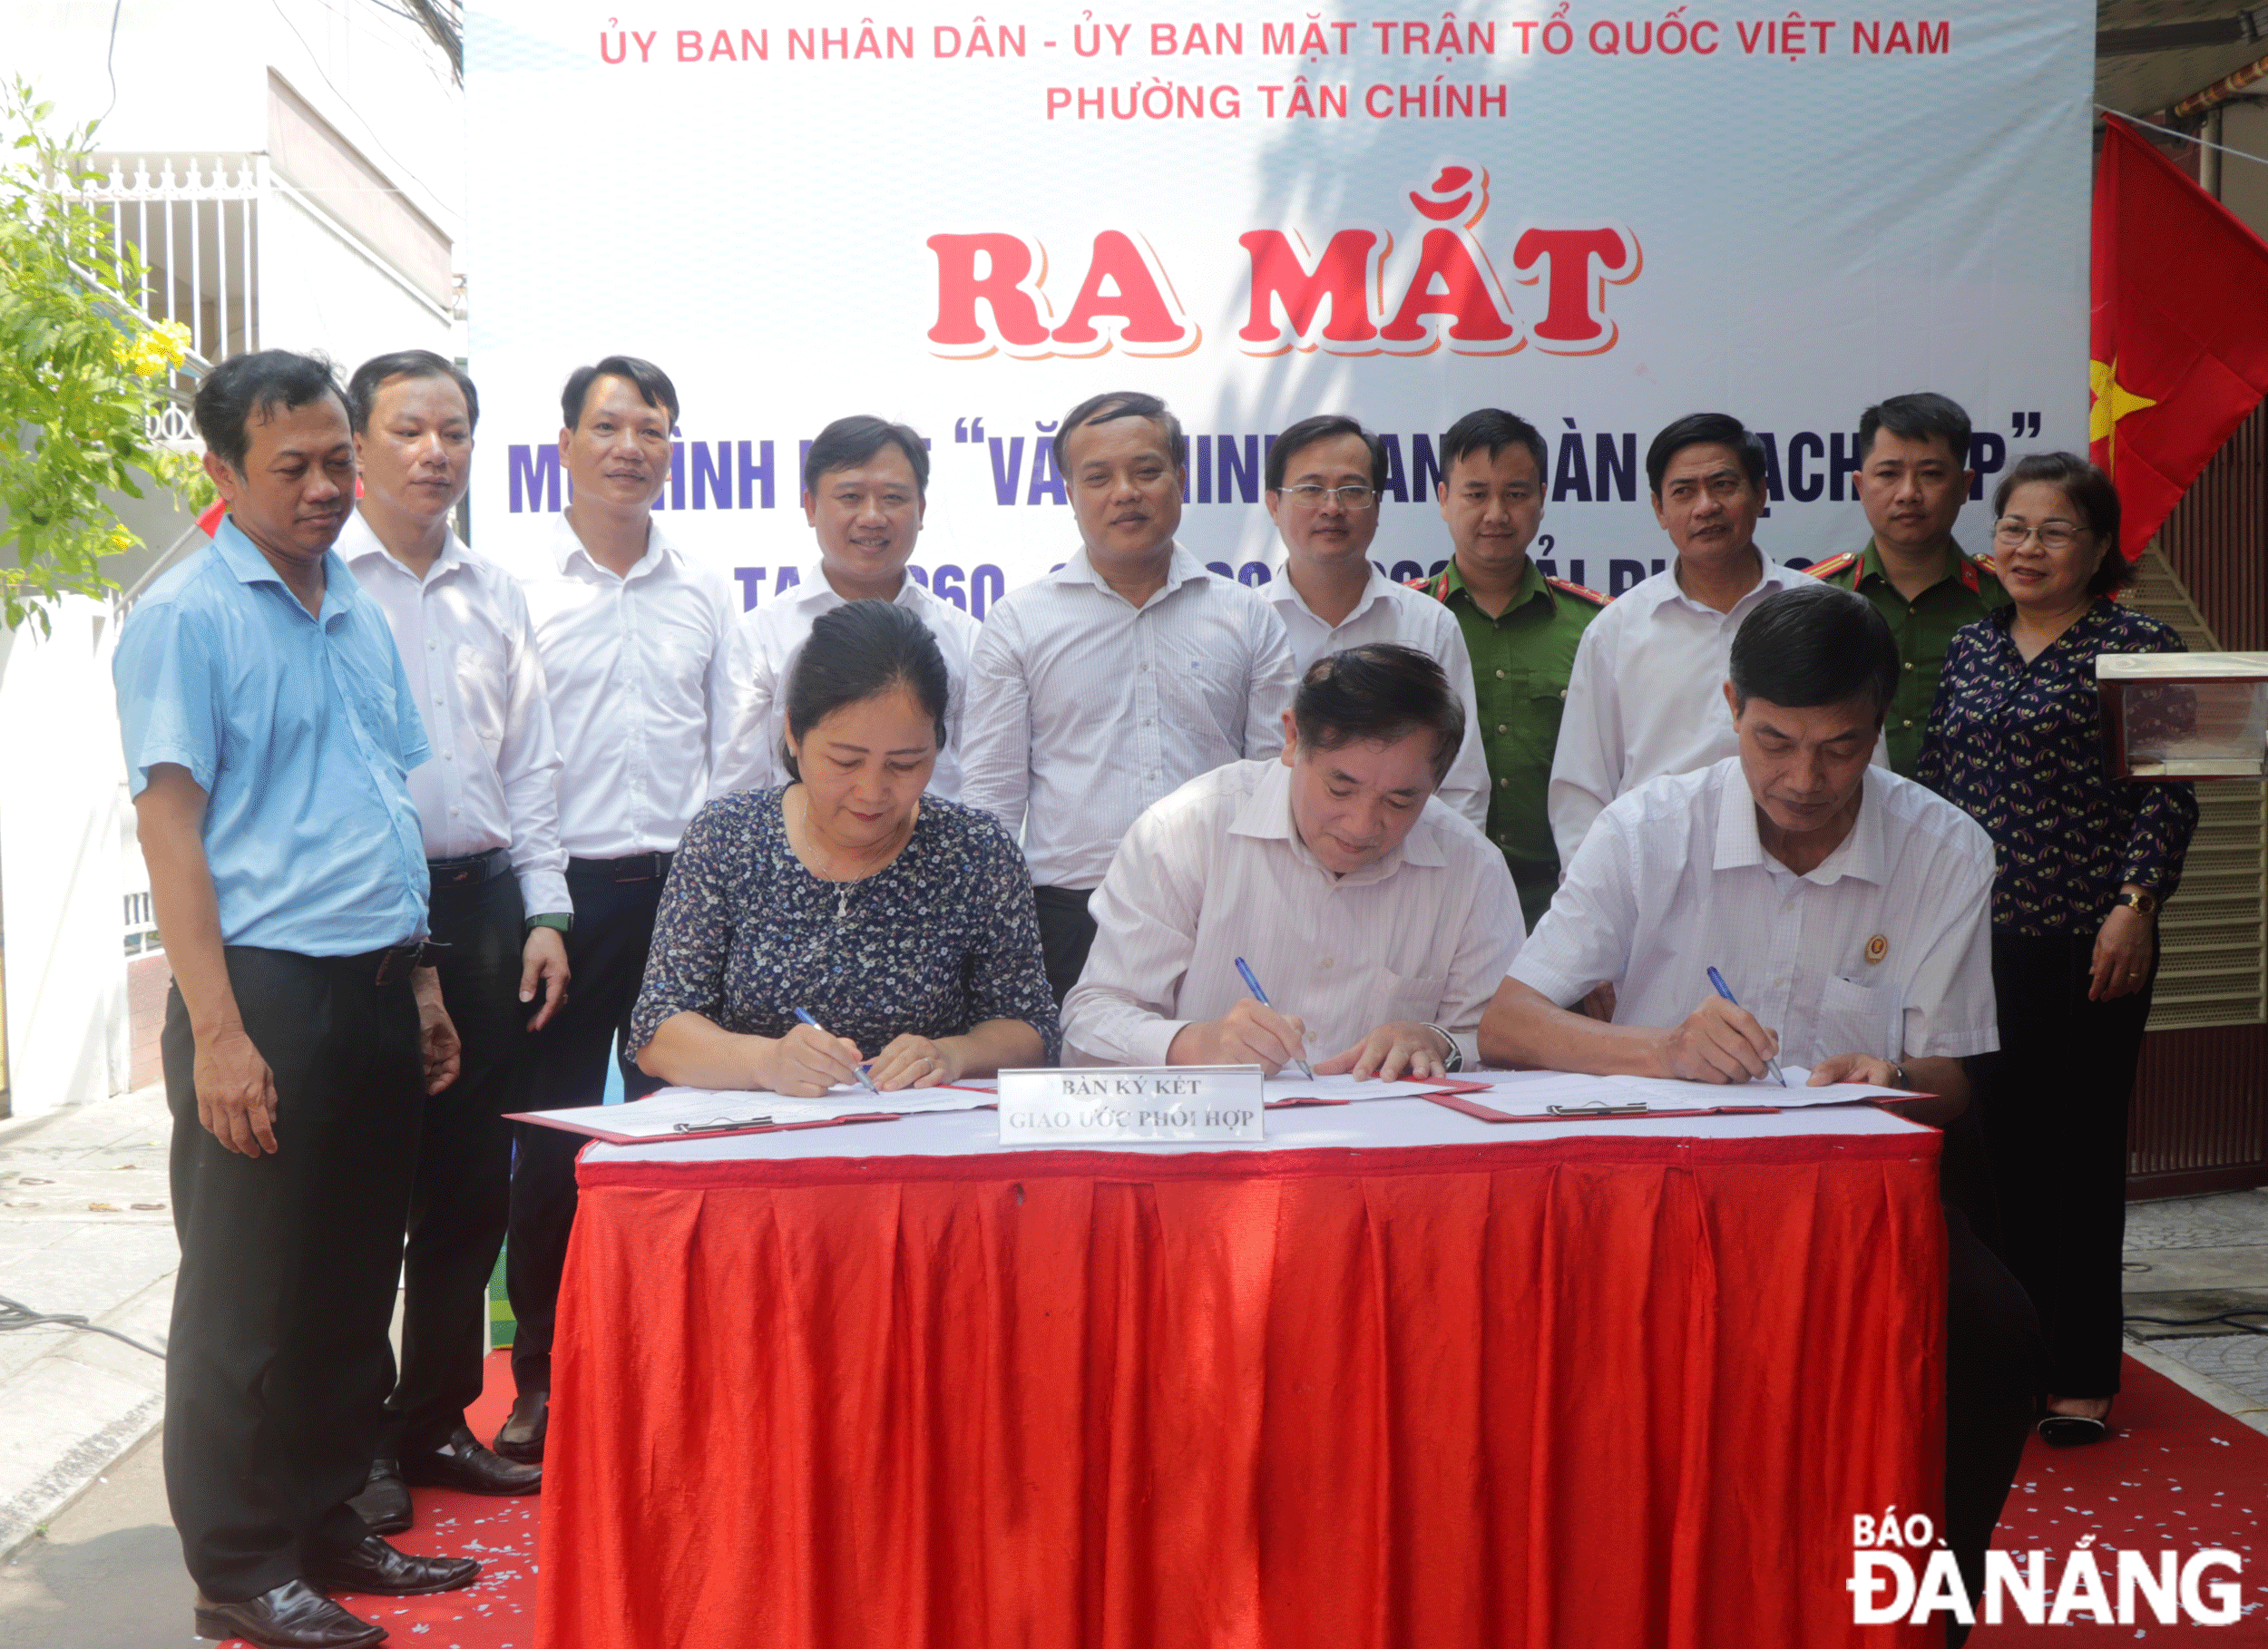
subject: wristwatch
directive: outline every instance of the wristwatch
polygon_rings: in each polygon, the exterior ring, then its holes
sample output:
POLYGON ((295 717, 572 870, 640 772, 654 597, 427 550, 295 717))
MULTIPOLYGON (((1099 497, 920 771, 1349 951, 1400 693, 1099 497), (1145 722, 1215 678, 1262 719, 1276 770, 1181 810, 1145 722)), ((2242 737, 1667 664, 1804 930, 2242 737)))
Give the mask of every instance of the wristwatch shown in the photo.
POLYGON ((549 927, 564 934, 572 930, 572 913, 560 912, 546 912, 530 916, 525 919, 525 928, 530 932, 538 927, 549 927))
POLYGON ((1441 1039, 1446 1049, 1444 1057, 1443 1068, 1446 1072, 1453 1074, 1462 1069, 1463 1064, 1463 1055, 1454 1038, 1441 1026, 1428 1022, 1424 1027, 1441 1039))
POLYGON ((2114 902, 2115 906, 2130 906, 2145 916, 2156 914, 2160 902, 2155 894, 2146 891, 2118 893, 2114 902))
POLYGON ((1902 1064, 1893 1063, 1892 1086, 1902 1090, 1912 1091, 1912 1084, 1902 1064))

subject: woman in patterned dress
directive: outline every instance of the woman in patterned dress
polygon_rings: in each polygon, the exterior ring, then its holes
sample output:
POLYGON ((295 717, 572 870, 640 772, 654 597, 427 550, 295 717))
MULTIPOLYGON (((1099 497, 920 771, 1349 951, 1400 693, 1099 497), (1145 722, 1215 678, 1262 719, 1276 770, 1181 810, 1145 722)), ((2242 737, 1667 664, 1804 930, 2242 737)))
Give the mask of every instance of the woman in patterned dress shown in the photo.
POLYGON ((1017 844, 988 814, 922 794, 945 737, 948 676, 935 639, 915 613, 889 601, 855 600, 820 617, 790 676, 786 697, 786 787, 722 795, 695 816, 671 869, 628 1044, 641 1070, 678 1085, 720 1089, 762 1088, 807 1098, 853 1081, 862 1061, 881 1090, 926 1086, 1055 1061, 1061 1041, 1056 1009, 1044 975, 1030 875, 1017 844), (801 1007, 825 1029, 798 1021, 801 1007))
POLYGON ((2048 1350, 2041 1435, 2056 1445, 2101 1441, 2119 1381, 2126 1116, 2156 965, 2156 910, 2177 885, 2197 810, 2191 785, 2120 781, 2105 767, 2094 660, 2100 653, 2185 651, 2172 629, 2112 600, 2132 573, 2119 548, 2119 500, 2108 478, 2084 459, 2065 453, 2024 457, 2001 480, 1994 499, 1997 571, 2014 604, 1957 631, 1949 649, 1916 777, 1975 815, 1996 841, 1992 956, 2001 1044, 1980 1109, 1999 1201, 2002 1255, 2037 1304, 2048 1350))

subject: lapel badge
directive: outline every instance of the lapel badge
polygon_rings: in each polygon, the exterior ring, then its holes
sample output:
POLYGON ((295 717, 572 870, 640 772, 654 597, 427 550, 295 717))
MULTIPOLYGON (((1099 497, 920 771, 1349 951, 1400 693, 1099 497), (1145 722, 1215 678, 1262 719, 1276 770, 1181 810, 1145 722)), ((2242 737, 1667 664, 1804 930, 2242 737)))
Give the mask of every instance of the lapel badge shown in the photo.
POLYGON ((1877 932, 1867 941, 1864 950, 1864 958, 1869 964, 1878 964, 1885 959, 1889 947, 1888 936, 1877 932))

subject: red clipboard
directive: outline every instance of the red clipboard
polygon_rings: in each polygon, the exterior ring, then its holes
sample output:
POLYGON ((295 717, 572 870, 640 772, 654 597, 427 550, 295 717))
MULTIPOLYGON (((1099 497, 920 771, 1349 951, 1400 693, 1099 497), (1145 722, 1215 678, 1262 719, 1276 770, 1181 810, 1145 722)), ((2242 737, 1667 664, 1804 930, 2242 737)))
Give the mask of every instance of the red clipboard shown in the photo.
MULTIPOLYGON (((1424 1079, 1428 1087, 1435 1091, 1404 1097, 1432 1099, 1438 1103, 1448 1103, 1450 1096, 1485 1090, 1489 1085, 1454 1078, 1424 1079)), ((1281 1099, 1266 1102, 1263 1109, 1276 1109, 1312 1106, 1318 1107, 1353 1104, 1353 1098, 1344 1097, 1313 1097, 1293 1096, 1281 1099)))

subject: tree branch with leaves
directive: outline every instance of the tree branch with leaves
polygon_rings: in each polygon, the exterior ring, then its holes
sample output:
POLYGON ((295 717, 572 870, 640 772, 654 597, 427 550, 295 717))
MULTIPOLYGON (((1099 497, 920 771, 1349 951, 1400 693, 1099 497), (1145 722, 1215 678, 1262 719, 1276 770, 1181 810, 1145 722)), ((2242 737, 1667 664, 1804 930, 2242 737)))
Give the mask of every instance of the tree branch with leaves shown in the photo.
POLYGON ((137 300, 149 274, 138 249, 117 239, 108 217, 79 196, 100 175, 86 170, 99 122, 51 133, 52 103, 34 102, 30 85, 19 77, 0 93, 0 131, 12 134, 0 176, 0 626, 11 630, 28 619, 44 631, 54 605, 69 594, 97 596, 116 587, 101 569, 102 559, 132 550, 138 541, 103 497, 106 490, 143 497, 136 474, 156 477, 194 507, 193 462, 160 447, 150 434, 150 418, 166 404, 168 378, 188 355, 190 331, 178 322, 152 320, 137 300))

